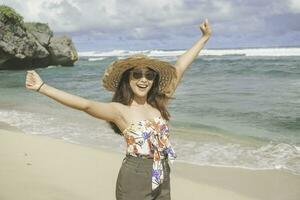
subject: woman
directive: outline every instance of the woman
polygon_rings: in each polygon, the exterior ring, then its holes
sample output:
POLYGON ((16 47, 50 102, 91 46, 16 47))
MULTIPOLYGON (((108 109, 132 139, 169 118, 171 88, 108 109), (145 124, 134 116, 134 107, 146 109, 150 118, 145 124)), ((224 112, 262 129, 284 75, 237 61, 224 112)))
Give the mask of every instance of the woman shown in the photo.
POLYGON ((167 124, 170 116, 166 108, 169 100, 175 91, 186 69, 198 55, 200 51, 208 40, 211 34, 210 26, 207 19, 199 26, 202 32, 202 37, 188 50, 182 55, 178 59, 174 66, 167 62, 142 55, 135 55, 128 58, 115 61, 106 69, 102 81, 103 85, 107 90, 115 92, 112 102, 108 103, 92 101, 59 90, 44 83, 38 74, 34 71, 28 71, 26 78, 26 88, 37 91, 65 105, 85 112, 96 118, 108 121, 115 132, 123 136, 127 145, 126 156, 123 160, 118 176, 116 184, 116 197, 118 200, 123 199, 137 200, 146 199, 170 199, 170 167, 167 161, 172 161, 177 157, 173 149, 169 140, 169 130, 167 124))

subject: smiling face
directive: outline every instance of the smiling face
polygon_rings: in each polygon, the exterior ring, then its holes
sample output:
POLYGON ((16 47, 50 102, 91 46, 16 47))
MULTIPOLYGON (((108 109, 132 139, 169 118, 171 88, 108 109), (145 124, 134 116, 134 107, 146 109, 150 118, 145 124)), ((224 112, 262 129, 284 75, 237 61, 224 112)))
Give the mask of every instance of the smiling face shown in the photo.
POLYGON ((134 94, 135 95, 139 97, 146 97, 153 84, 156 72, 146 67, 136 67, 132 69, 130 73, 129 80, 130 86, 134 94))

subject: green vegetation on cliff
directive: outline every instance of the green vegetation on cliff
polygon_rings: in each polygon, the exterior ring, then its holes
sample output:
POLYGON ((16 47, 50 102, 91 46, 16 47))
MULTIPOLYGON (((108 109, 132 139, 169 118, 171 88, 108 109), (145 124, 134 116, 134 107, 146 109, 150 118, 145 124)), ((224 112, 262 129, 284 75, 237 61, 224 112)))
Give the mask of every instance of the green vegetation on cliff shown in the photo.
POLYGON ((24 25, 23 18, 22 16, 17 13, 14 9, 5 5, 0 5, 0 20, 9 21, 10 21, 23 26, 24 25))

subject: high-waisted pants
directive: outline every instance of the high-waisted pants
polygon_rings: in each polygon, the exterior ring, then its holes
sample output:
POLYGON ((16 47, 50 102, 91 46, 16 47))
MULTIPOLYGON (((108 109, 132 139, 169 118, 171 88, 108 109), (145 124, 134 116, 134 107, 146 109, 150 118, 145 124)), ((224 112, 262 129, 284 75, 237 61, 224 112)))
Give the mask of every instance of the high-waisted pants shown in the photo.
POLYGON ((122 165, 119 171, 116 183, 116 189, 115 194, 117 200, 171 200, 170 193, 170 167, 168 163, 167 159, 161 159, 163 167, 164 173, 164 181, 156 189, 152 191, 152 178, 151 180, 153 159, 151 159, 136 157, 130 155, 126 155, 126 156, 123 160, 122 165))

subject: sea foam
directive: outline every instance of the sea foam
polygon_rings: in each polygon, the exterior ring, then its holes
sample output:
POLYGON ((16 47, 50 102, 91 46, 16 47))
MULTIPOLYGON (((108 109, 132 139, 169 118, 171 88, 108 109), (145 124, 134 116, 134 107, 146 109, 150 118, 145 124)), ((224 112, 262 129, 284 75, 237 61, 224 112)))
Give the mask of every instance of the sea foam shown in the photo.
MULTIPOLYGON (((254 56, 270 56, 274 57, 287 56, 300 56, 300 48, 247 48, 243 49, 204 49, 200 52, 199 56, 203 55, 206 56, 245 56, 249 57, 254 56)), ((112 51, 106 51, 102 52, 96 51, 92 51, 80 52, 78 53, 80 57, 99 57, 97 58, 106 57, 126 57, 135 54, 139 54, 139 53, 147 55, 153 57, 176 57, 181 55, 187 50, 143 50, 139 51, 121 50, 114 50, 112 51)))

